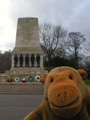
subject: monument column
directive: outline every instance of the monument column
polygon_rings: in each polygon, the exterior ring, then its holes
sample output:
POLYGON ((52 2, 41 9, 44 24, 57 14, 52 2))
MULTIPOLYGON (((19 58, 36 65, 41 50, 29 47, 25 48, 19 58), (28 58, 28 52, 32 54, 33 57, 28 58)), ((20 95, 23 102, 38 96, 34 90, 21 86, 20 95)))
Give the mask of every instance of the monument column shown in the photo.
POLYGON ((14 67, 14 55, 12 55, 12 66, 10 67, 14 67))
POLYGON ((41 55, 40 66, 41 67, 43 67, 43 55, 41 55))

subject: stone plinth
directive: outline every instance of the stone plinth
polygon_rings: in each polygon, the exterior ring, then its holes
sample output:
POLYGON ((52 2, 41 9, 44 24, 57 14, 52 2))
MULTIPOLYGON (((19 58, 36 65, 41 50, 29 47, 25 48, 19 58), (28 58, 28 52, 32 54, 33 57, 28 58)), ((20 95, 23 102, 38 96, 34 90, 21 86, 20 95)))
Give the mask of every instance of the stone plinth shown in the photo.
POLYGON ((31 82, 24 83, 20 82, 16 83, 15 82, 9 83, 5 83, 1 82, 0 85, 0 94, 10 94, 8 93, 13 94, 25 94, 23 93, 30 94, 43 94, 44 88, 43 89, 43 84, 42 84, 38 82, 34 82, 30 83, 31 82))
MULTIPOLYGON (((37 68, 39 67, 33 68, 28 68, 22 67, 24 68, 11 68, 11 70, 7 70, 5 74, 7 75, 7 79, 10 78, 12 78, 14 81, 16 77, 19 77, 20 78, 19 82, 20 80, 21 82, 24 77, 28 82, 28 79, 31 75, 34 79, 36 75, 39 75, 40 77, 40 75, 45 73, 46 71, 46 73, 48 72, 43 69, 44 68, 37 68)), ((35 79, 34 81, 36 81, 35 79)))

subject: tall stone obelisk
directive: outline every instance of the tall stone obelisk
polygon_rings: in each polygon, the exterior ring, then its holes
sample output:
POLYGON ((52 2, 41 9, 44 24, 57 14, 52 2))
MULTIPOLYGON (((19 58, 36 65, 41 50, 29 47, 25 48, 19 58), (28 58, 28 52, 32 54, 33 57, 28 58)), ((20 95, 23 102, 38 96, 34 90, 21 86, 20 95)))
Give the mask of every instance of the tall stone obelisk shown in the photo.
POLYGON ((40 48, 39 33, 38 19, 36 18, 19 18, 18 21, 17 29, 16 40, 16 46, 14 47, 19 48, 17 47, 22 48, 29 48, 27 47, 32 48, 36 48, 34 47, 38 48, 36 47, 40 48))
POLYGON ((16 39, 15 48, 13 49, 12 56, 12 65, 10 71, 5 72, 14 79, 14 78, 18 76, 19 77, 22 79, 24 77, 29 77, 30 75, 34 76, 38 74, 40 75, 41 74, 45 73, 43 65, 43 52, 40 46, 39 33, 38 19, 36 18, 19 18, 18 21, 17 28, 16 39), (26 66, 26 60, 25 58, 27 54, 28 56, 28 66, 26 66), (23 57, 23 61, 21 61, 23 63, 20 63, 20 55, 21 56, 23 57), (15 64, 15 55, 17 56, 17 60, 15 64), (38 60, 37 57, 37 56, 39 56, 38 60))

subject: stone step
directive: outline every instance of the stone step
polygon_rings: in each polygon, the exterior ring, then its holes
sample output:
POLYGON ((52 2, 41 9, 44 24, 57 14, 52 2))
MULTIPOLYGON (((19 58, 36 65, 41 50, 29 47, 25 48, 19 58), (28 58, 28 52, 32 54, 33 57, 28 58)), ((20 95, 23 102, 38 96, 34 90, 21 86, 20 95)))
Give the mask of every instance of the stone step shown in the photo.
POLYGON ((4 93, 8 94, 7 93, 13 94, 17 93, 15 94, 43 94, 44 89, 43 86, 44 88, 43 84, 36 82, 29 83, 31 82, 27 83, 29 82, 25 83, 18 82, 18 83, 13 82, 11 83, 6 83, 8 82, 4 83, 3 82, 1 83, 0 84, 0 94, 4 94, 4 93))

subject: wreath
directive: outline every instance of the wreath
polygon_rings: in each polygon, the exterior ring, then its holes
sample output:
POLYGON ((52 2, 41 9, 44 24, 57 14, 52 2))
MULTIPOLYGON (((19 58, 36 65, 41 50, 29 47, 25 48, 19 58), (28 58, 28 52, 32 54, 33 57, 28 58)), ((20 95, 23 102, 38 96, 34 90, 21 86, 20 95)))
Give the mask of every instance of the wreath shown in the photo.
POLYGON ((31 76, 28 78, 29 82, 31 82, 35 79, 31 76))
POLYGON ((14 80, 11 78, 10 78, 6 81, 11 82, 14 80))
POLYGON ((22 80, 22 82, 26 82, 27 81, 24 77, 22 80))
POLYGON ((20 78, 19 80, 19 77, 16 77, 15 80, 15 82, 19 82, 20 78))
POLYGON ((40 77, 41 76, 37 75, 35 76, 35 80, 40 81, 40 77))

